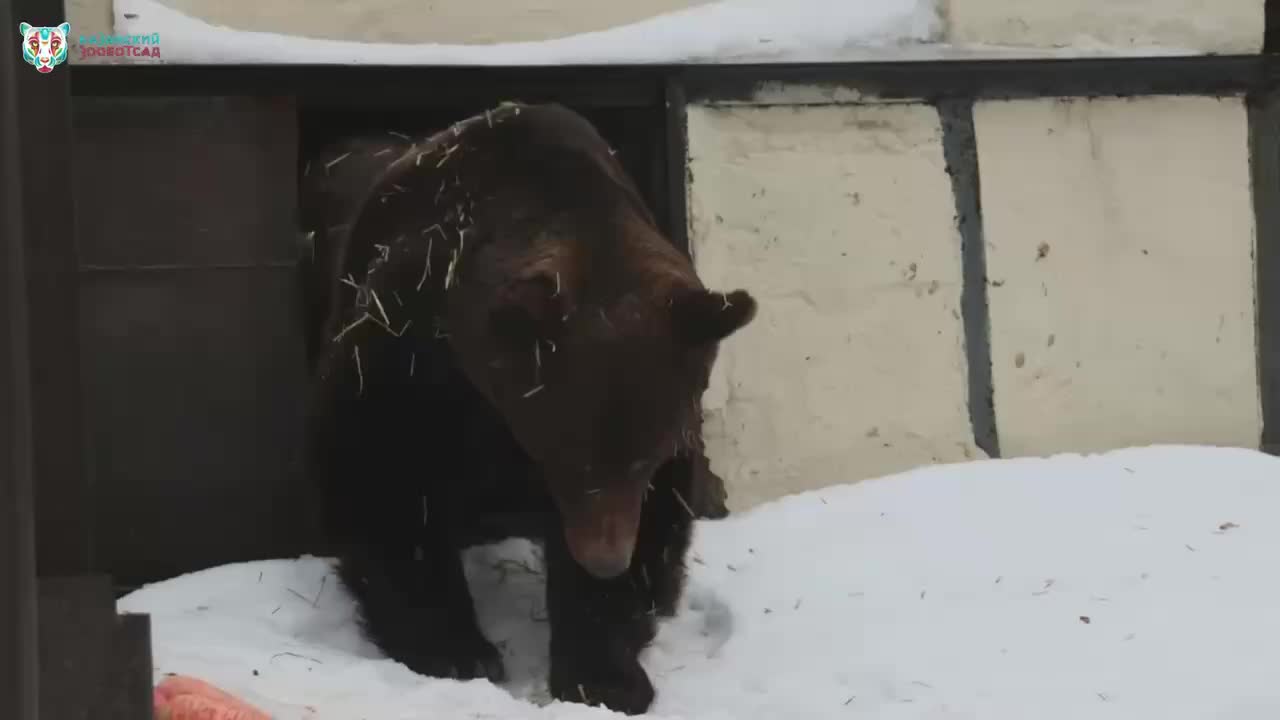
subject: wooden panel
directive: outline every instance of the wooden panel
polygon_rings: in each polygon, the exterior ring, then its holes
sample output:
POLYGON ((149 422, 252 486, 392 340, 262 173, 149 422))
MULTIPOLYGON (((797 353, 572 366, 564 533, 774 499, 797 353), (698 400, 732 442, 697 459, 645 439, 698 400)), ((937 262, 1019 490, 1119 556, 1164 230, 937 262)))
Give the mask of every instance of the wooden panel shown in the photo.
POLYGON ((309 490, 301 474, 301 428, 306 370, 302 337, 300 289, 296 272, 256 267, 248 270, 92 274, 83 289, 87 406, 98 499, 97 546, 101 564, 123 582, 153 580, 217 564, 255 558, 285 556, 306 550, 309 490))
POLYGON ((296 114, 290 103, 240 98, 81 99, 77 99, 77 163, 128 168, 118 183, 77 174, 79 242, 82 251, 81 298, 86 418, 95 492, 95 545, 99 566, 123 585, 150 581, 222 563, 312 551, 310 492, 301 474, 301 437, 306 368, 303 341, 302 291, 296 261, 296 114), (192 532, 202 522, 218 530, 192 532))
POLYGON ((290 105, 275 106, 263 100, 212 97, 179 99, 85 98, 77 100, 74 115, 76 136, 75 171, 71 179, 76 195, 80 228, 77 239, 82 266, 241 265, 295 260, 294 219, 289 213, 296 201, 296 121, 290 105))

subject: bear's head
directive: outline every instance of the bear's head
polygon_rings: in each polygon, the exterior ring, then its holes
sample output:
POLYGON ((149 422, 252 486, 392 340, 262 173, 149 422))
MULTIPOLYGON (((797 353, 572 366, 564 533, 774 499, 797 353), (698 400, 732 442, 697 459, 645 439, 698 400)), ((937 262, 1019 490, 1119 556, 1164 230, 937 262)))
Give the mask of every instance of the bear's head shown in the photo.
POLYGON ((593 576, 610 579, 628 570, 643 507, 657 472, 677 455, 700 447, 697 422, 719 343, 749 323, 756 313, 756 300, 744 290, 719 293, 703 288, 687 258, 646 222, 615 224, 611 231, 632 238, 601 243, 590 251, 563 241, 565 233, 583 232, 582 226, 549 230, 501 281, 470 297, 472 302, 487 302, 487 311, 463 327, 451 323, 452 343, 472 379, 505 418, 512 433, 539 468, 562 516, 566 542, 577 563, 593 576))

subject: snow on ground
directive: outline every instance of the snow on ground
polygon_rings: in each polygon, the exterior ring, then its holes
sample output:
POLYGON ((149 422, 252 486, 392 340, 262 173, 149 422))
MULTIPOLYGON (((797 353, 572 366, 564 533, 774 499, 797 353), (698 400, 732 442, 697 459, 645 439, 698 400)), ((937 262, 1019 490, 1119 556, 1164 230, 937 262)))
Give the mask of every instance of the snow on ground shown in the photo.
MULTIPOLYGON (((954 720, 1179 719, 1271 720, 1280 716, 1280 561, 1280 460, 1253 451, 1174 446, 1124 450, 1101 455, 989 461, 933 467, 791 497, 697 528, 689 591, 678 616, 664 624, 644 659, 659 691, 652 717, 691 720, 849 718, 954 720)), ((470 570, 486 632, 504 648, 512 681, 506 686, 422 678, 377 655, 354 631, 351 608, 321 559, 280 560, 216 568, 147 587, 119 601, 121 611, 152 612, 156 671, 194 674, 240 694, 285 720, 425 720, 439 718, 566 720, 615 717, 602 709, 546 702, 544 682, 546 633, 535 549, 521 541, 472 552, 470 570)))
POLYGON ((1149 56, 1198 54, 1193 50, 1170 47, 1112 47, 1083 39, 1067 48, 1010 48, 980 44, 956 46, 938 42, 943 25, 934 0, 891 0, 833 2, 829 0, 724 0, 608 29, 544 41, 478 45, 368 43, 239 30, 214 25, 168 7, 157 0, 113 0, 115 32, 126 35, 160 33, 162 56, 158 61, 140 57, 136 63, 219 64, 289 63, 371 65, 513 66, 606 64, 835 62, 1020 57, 1149 56))

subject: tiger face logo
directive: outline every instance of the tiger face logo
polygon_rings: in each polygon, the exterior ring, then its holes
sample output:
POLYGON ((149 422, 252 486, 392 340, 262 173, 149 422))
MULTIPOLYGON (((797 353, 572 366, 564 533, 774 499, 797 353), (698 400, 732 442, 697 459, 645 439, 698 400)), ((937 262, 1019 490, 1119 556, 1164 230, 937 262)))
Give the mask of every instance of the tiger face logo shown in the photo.
POLYGON ((71 26, 66 22, 54 27, 36 27, 24 22, 18 26, 23 39, 22 44, 23 60, 35 67, 41 73, 49 73, 58 65, 66 61, 68 50, 67 36, 71 26))

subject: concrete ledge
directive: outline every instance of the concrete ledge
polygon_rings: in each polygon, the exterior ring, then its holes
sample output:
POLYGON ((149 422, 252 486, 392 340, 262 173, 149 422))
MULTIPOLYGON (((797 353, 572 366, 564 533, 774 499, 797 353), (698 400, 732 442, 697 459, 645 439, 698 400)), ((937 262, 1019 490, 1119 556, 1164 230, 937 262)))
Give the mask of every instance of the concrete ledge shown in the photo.
POLYGON ((725 344, 705 402, 708 452, 714 470, 727 480, 730 508, 739 509, 786 494, 901 470, 920 464, 977 457, 966 410, 967 374, 960 317, 961 255, 952 190, 946 174, 939 113, 925 104, 805 107, 689 107, 690 243, 700 273, 711 287, 750 287, 762 304, 757 321, 725 344))
POLYGON ((974 107, 987 249, 995 410, 1004 456, 1101 450, 1134 444, 1181 442, 1258 447, 1261 425, 1256 366, 1253 263, 1254 233, 1245 107, 1239 98, 1152 97, 1140 99, 991 101, 974 107))
POLYGON ((1182 49, 1204 53, 1251 53, 1261 51, 1265 25, 1263 0, 1062 0, 1019 0, 1015 4, 1004 0, 946 0, 949 24, 948 41, 958 44, 1019 46, 1043 48, 1107 46, 1138 49, 1143 48, 1182 49))

